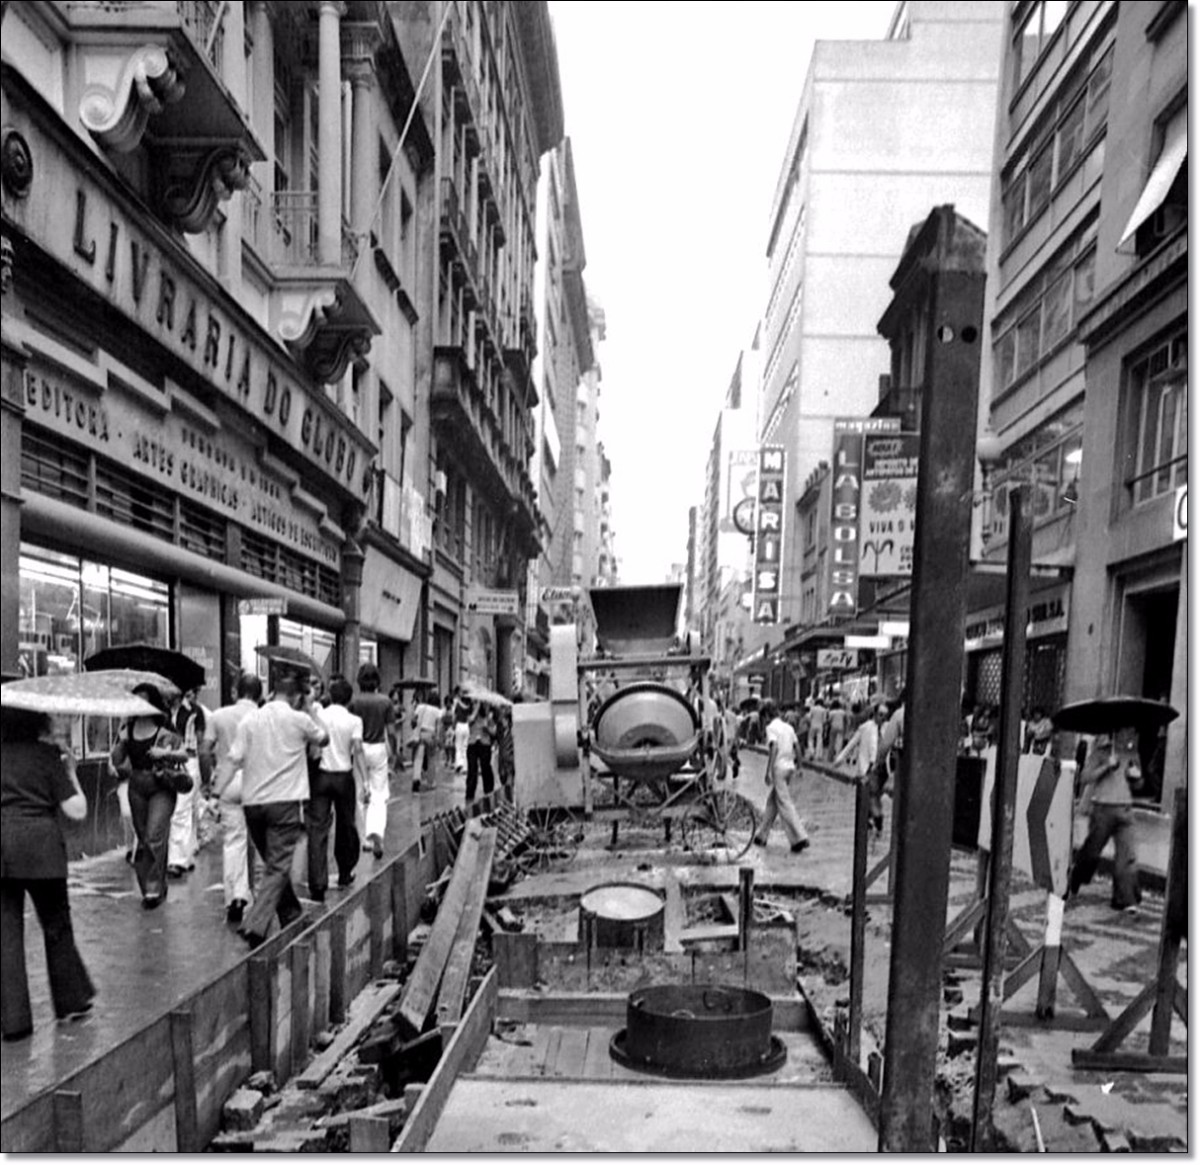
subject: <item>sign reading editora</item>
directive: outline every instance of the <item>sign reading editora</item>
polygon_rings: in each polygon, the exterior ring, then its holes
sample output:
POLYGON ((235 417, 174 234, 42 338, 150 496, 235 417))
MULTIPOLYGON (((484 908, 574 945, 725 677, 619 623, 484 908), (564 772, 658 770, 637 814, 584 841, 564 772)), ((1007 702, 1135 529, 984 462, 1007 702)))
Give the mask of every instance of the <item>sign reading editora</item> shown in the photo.
POLYGON ((780 446, 763 446, 759 452, 757 506, 755 526, 755 559, 752 612, 755 623, 773 624, 779 621, 783 540, 786 454, 780 446))

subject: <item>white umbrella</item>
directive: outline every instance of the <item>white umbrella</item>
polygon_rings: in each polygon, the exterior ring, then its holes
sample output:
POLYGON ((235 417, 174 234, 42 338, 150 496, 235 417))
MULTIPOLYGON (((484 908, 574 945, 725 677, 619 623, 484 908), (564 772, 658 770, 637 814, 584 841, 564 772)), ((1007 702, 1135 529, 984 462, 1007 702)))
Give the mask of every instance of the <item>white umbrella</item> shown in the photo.
POLYGON ((499 708, 512 708, 512 702, 507 698, 489 689, 471 684, 465 684, 462 688, 463 695, 470 699, 499 708))
POLYGON ((159 711, 154 705, 131 690, 140 684, 149 683, 167 694, 174 690, 174 685, 164 678, 153 673, 124 670, 41 676, 7 682, 0 686, 0 706, 55 715, 89 715, 118 717, 159 715, 159 711))

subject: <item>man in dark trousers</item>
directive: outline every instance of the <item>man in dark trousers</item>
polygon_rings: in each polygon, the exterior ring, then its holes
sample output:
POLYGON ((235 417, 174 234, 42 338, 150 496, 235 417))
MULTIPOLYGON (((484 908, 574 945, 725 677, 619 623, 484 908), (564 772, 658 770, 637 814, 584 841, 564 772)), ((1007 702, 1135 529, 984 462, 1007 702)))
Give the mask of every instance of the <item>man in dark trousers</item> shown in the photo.
POLYGON ((329 734, 319 721, 319 708, 309 703, 307 685, 294 674, 284 674, 278 681, 272 699, 261 708, 247 714, 238 727, 226 765, 229 771, 218 776, 218 788, 224 788, 239 770, 242 775, 242 798, 248 833, 263 862, 263 874, 252 908, 247 912, 239 932, 253 950, 265 940, 273 915, 286 927, 303 913, 300 903, 290 881, 294 851, 305 831, 304 807, 310 796, 307 756, 310 743, 323 748, 329 741, 329 734))

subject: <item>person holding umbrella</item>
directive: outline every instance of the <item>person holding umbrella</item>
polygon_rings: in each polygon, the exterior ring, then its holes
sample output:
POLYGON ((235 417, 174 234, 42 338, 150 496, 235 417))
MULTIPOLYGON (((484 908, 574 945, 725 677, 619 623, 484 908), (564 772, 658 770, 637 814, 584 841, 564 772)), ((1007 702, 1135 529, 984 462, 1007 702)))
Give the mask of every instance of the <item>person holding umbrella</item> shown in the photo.
POLYGON ((143 896, 143 908, 153 909, 160 905, 167 893, 167 870, 170 826, 179 791, 189 792, 194 782, 186 771, 187 752, 180 737, 168 728, 166 703, 158 687, 143 683, 132 690, 156 709, 153 714, 137 715, 126 720, 110 756, 110 765, 119 776, 127 777, 130 808, 136 839, 133 867, 143 896))
POLYGON ((31 899, 43 931, 51 995, 57 1017, 61 1020, 80 1018, 90 1011, 95 990, 74 941, 67 887, 67 853, 58 813, 78 822, 87 816, 87 800, 77 780, 72 757, 55 742, 51 717, 45 713, 5 707, 0 713, 0 998, 0 1033, 5 1041, 25 1039, 33 1033, 33 1023, 25 961, 24 918, 26 893, 31 899))

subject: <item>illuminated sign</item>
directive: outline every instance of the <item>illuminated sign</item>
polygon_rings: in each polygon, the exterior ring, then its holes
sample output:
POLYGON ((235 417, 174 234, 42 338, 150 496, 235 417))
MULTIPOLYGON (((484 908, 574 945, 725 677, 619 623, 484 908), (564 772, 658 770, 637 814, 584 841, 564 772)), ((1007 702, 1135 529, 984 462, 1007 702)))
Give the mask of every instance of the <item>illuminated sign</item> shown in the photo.
POLYGON ((784 509, 786 454, 781 446, 763 446, 759 453, 755 539, 752 613, 755 623, 772 624, 778 623, 780 608, 782 556, 784 532, 784 509))
POLYGON ((828 613, 832 615, 852 616, 857 612, 860 550, 859 545, 859 522, 862 487, 862 419, 837 419, 834 426, 829 566, 828 613))

